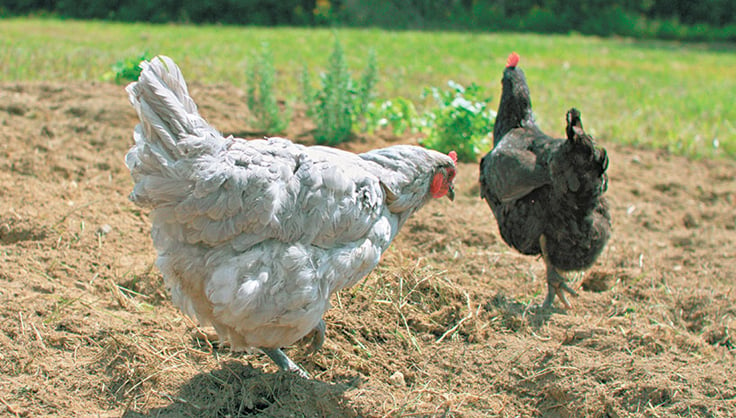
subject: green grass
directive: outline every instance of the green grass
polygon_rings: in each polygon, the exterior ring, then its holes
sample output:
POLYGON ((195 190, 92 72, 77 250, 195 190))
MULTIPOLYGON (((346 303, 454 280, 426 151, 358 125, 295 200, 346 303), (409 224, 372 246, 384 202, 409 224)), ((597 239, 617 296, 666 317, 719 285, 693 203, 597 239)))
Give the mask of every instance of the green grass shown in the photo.
POLYGON ((736 158, 736 106, 732 105, 736 84, 736 51, 734 47, 586 37, 519 34, 488 34, 341 29, 335 32, 327 29, 158 25, 68 21, 21 18, 1 20, 0 28, 0 82, 40 80, 66 81, 79 80, 99 80, 116 61, 145 52, 170 55, 181 67, 187 79, 205 83, 229 83, 244 87, 247 60, 252 50, 267 41, 272 48, 279 81, 278 90, 295 97, 299 91, 299 76, 305 63, 314 75, 325 68, 335 34, 339 36, 345 50, 348 68, 364 69, 370 48, 376 50, 379 71, 378 94, 381 98, 404 96, 418 101, 424 86, 444 87, 450 78, 464 85, 476 82, 492 95, 495 110, 500 92, 500 79, 507 55, 514 49, 521 55, 521 65, 527 75, 538 120, 543 130, 563 135, 565 110, 574 105, 582 111, 585 128, 604 142, 618 142, 657 147, 694 157, 724 155, 736 158))

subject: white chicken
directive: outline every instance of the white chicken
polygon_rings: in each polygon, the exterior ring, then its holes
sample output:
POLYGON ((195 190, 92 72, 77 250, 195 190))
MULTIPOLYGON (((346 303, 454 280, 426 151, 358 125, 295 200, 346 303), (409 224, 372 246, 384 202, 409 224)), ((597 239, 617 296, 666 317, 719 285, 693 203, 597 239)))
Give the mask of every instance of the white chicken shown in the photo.
POLYGON ((138 205, 151 209, 153 243, 158 253, 157 262, 175 305, 204 324, 213 325, 221 339, 228 340, 235 351, 258 347, 280 367, 307 377, 307 373, 280 350, 312 333, 312 350, 320 349, 324 338, 323 314, 330 306, 330 295, 357 282, 372 270, 409 216, 433 198, 454 197, 453 181, 456 173, 454 151, 447 155, 414 146, 400 145, 358 154, 321 146, 306 147, 282 138, 246 140, 221 135, 200 116, 179 69, 170 58, 161 56, 142 64, 140 79, 125 88, 141 120, 134 130, 135 144, 126 155, 126 164, 136 185, 129 198, 138 205))

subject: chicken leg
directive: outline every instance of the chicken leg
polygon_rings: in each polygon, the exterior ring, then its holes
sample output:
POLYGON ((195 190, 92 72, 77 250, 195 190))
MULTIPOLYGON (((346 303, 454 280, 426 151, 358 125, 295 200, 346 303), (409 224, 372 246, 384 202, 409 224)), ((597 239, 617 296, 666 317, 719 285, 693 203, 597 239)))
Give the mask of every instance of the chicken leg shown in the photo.
MULTIPOLYGON (((296 373, 306 379, 310 378, 307 372, 294 362, 279 348, 260 348, 269 358, 271 358, 278 367, 284 370, 296 373)), ((308 334, 311 340, 309 344, 308 351, 311 354, 320 350, 325 340, 325 332, 326 326, 324 320, 320 320, 316 327, 308 334)))
POLYGON ((280 348, 260 348, 267 356, 273 360, 276 365, 283 370, 295 373, 302 377, 306 379, 310 378, 308 373, 298 365, 291 360, 280 348))
POLYGON ((558 296, 566 309, 571 309, 572 306, 567 298, 565 293, 568 293, 576 297, 578 296, 577 292, 568 286, 565 282, 564 276, 553 266, 548 254, 547 247, 547 243, 545 235, 541 235, 539 240, 543 258, 545 262, 548 288, 548 293, 542 306, 543 309, 550 309, 556 295, 558 296))
POLYGON ((316 327, 307 335, 310 336, 310 342, 307 350, 309 355, 315 353, 321 349, 323 344, 325 340, 325 334, 326 326, 324 320, 320 320, 316 327))

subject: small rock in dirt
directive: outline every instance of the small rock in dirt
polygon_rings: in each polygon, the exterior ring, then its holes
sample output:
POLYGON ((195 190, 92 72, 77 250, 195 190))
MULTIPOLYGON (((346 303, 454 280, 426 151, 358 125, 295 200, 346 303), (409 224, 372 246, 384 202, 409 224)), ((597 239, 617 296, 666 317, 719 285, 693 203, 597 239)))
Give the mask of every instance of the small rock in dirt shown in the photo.
POLYGON ((406 386, 406 384, 404 376, 402 372, 398 371, 394 372, 389 378, 391 384, 398 387, 402 387, 406 386))
POLYGON ((112 232, 112 227, 108 224, 104 224, 97 229, 96 233, 101 236, 104 236, 112 232))

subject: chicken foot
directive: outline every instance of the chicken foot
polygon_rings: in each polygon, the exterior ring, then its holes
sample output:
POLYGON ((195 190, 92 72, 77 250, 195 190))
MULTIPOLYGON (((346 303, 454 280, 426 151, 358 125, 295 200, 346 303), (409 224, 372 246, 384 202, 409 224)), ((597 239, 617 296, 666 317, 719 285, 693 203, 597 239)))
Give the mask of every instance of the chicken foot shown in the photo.
POLYGON ((283 370, 295 373, 304 378, 309 379, 310 377, 308 373, 298 365, 291 360, 280 348, 260 348, 267 356, 273 360, 276 365, 283 370))
POLYGON ((568 286, 565 282, 565 278, 552 264, 548 255, 546 237, 542 234, 539 239, 543 258, 545 262, 548 289, 548 293, 542 306, 543 309, 550 309, 556 295, 560 299, 566 309, 571 309, 572 305, 567 298, 566 293, 568 293, 576 297, 578 296, 577 292, 568 286))

